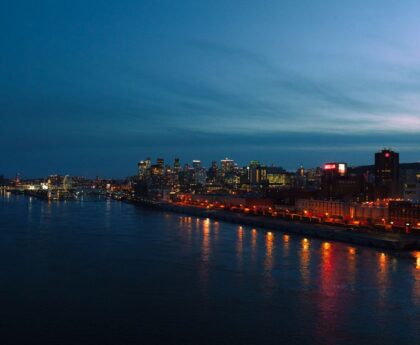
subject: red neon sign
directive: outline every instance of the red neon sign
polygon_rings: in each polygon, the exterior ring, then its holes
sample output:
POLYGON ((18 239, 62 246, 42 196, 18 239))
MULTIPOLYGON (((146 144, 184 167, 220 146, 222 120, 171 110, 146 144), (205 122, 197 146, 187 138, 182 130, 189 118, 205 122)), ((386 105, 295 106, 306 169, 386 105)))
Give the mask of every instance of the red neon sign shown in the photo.
POLYGON ((336 169, 336 164, 325 164, 324 166, 324 170, 331 170, 336 169))

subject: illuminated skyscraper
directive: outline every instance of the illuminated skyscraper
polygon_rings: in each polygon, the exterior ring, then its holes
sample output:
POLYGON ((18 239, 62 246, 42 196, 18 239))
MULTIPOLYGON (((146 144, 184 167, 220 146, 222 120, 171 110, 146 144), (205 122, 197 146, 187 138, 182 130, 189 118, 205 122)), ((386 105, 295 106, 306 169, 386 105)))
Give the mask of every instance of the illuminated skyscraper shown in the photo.
POLYGON ((143 179, 149 176, 150 174, 151 163, 151 159, 150 158, 146 158, 146 159, 139 162, 138 165, 138 175, 139 179, 143 179))
POLYGON ((193 169, 196 171, 200 169, 201 169, 201 161, 199 160, 193 160, 193 169))
POLYGON ((261 165, 258 161, 251 161, 248 167, 248 180, 250 185, 252 186, 256 186, 258 185, 263 181, 267 179, 266 172, 266 167, 262 166, 261 165))
POLYGON ((380 199, 387 198, 396 198, 400 196, 399 179, 399 154, 389 149, 383 149, 382 151, 375 153, 375 197, 380 199))
POLYGON ((339 163, 335 162, 333 163, 326 163, 323 170, 321 183, 321 187, 324 197, 330 199, 334 199, 341 196, 341 185, 346 181, 345 177, 347 176, 347 163, 339 163))
POLYGON ((164 159, 162 158, 157 158, 157 165, 161 167, 163 170, 164 168, 164 159))
POLYGON ((226 159, 221 160, 221 172, 224 177, 226 174, 233 173, 234 171, 235 164, 234 161, 228 158, 224 158, 226 159))
POLYGON ((181 171, 180 159, 179 158, 175 158, 174 161, 173 171, 177 174, 181 171))
POLYGON ((208 182, 213 185, 218 182, 219 182, 219 169, 217 161, 212 161, 211 166, 208 170, 207 174, 208 182))
POLYGON ((206 170, 202 167, 201 162, 200 160, 193 160, 194 179, 196 184, 199 185, 204 186, 206 183, 207 173, 206 175, 206 170))

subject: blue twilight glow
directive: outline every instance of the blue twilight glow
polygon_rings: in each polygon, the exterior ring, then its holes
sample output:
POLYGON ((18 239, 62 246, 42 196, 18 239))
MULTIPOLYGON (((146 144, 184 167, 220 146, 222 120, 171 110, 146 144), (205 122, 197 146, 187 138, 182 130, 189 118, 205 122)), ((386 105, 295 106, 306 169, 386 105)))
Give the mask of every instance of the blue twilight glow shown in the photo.
POLYGON ((33 175, 55 172, 77 174, 119 176, 134 174, 137 161, 147 156, 181 157, 183 161, 199 158, 206 162, 228 156, 242 163, 255 159, 293 169, 298 165, 315 166, 327 161, 347 161, 351 164, 368 164, 373 162, 373 152, 388 145, 401 153, 402 161, 417 161, 420 157, 420 3, 416 1, 216 1, 16 1, 2 2, 0 14, 0 101, 1 107, 0 146, 0 173, 13 175, 17 172, 33 175))

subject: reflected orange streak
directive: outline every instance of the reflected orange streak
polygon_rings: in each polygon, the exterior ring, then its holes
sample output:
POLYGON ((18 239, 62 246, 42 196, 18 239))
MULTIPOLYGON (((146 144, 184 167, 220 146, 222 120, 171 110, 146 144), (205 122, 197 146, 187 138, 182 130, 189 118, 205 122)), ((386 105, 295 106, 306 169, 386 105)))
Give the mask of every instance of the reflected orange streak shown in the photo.
POLYGON ((387 257, 385 253, 381 253, 379 257, 380 264, 381 266, 385 266, 385 265, 387 261, 387 257))
POLYGON ((305 252, 306 251, 309 249, 310 244, 308 239, 306 238, 305 237, 302 241, 302 248, 305 252))
POLYGON ((415 280, 415 282, 413 286, 412 295, 412 299, 414 304, 420 306, 420 251, 414 252, 414 256, 416 260, 414 272, 415 280))
POLYGON ((252 229, 251 234, 251 245, 253 249, 253 251, 256 247, 257 241, 256 243, 257 239, 257 233, 256 229, 252 229))
POLYGON ((309 268, 310 258, 310 253, 309 248, 310 244, 308 240, 309 239, 304 238, 301 242, 302 248, 301 247, 300 262, 300 270, 302 278, 303 284, 307 287, 310 283, 310 272, 309 268))
POLYGON ((266 235, 266 241, 265 239, 266 247, 266 252, 265 269, 271 269, 273 266, 273 257, 274 239, 274 235, 270 232, 269 231, 266 235))
POLYGON ((239 226, 237 232, 238 235, 236 248, 238 261, 239 264, 242 264, 243 245, 243 238, 244 232, 242 226, 239 226))
POLYGON ((283 242, 284 252, 284 256, 287 257, 289 253, 289 237, 290 239, 289 235, 285 235, 287 234, 283 235, 283 242))
POLYGON ((328 281, 331 274, 332 265, 331 258, 331 254, 330 247, 331 247, 330 243, 326 242, 324 242, 322 246, 322 250, 323 270, 323 276, 325 273, 327 279, 328 281))
POLYGON ((380 298, 381 296, 380 303, 385 305, 386 301, 386 296, 388 281, 388 258, 386 254, 384 253, 380 253, 378 258, 379 262, 379 269, 377 275, 378 284, 379 289, 378 290, 380 298))
POLYGON ((420 251, 416 251, 418 252, 415 252, 416 262, 416 269, 419 270, 420 270, 420 251))

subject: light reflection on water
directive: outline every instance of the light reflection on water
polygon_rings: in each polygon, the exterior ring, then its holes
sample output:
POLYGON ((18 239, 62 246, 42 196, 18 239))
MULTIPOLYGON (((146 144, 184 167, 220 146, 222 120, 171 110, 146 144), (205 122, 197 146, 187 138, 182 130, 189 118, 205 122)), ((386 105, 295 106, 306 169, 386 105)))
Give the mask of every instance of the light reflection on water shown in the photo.
MULTIPOLYGON (((420 254, 413 263, 407 259, 395 257, 390 253, 384 253, 368 248, 350 246, 340 243, 322 242, 317 240, 252 228, 224 224, 231 233, 221 233, 222 241, 228 242, 231 238, 235 239, 234 253, 237 269, 242 270, 248 266, 259 270, 263 280, 261 293, 265 300, 270 299, 275 300, 280 296, 276 291, 279 284, 278 277, 280 270, 285 267, 282 262, 294 260, 292 265, 300 275, 301 279, 300 286, 294 286, 299 291, 314 291, 319 295, 313 302, 319 316, 315 323, 317 337, 328 336, 328 343, 333 344, 344 340, 335 338, 335 324, 348 317, 346 309, 352 309, 351 299, 346 298, 347 293, 353 299, 355 294, 368 288, 371 298, 368 308, 378 308, 378 314, 382 318, 387 318, 387 309, 391 304, 395 306, 395 299, 390 304, 389 292, 395 288, 400 291, 398 280, 390 281, 390 268, 396 275, 400 274, 398 264, 401 260, 405 266, 412 264, 413 276, 413 289, 409 292, 404 289, 404 293, 411 294, 411 299, 416 306, 420 304, 420 274, 415 274, 420 272, 420 254), (262 235, 264 239, 264 244, 258 243, 258 235, 262 235), (262 254, 263 258, 262 266, 258 266, 262 254), (371 270, 371 272, 362 272, 359 278, 359 271, 371 270), (297 249, 291 253, 291 248, 297 249)), ((203 240, 202 253, 208 253, 208 242, 203 240)), ((210 269, 207 277, 210 282, 212 273, 210 269)))
POLYGON ((237 239, 236 250, 238 267, 240 269, 244 268, 243 267, 243 258, 244 236, 244 231, 242 227, 243 226, 239 226, 237 230, 237 239))
POLYGON ((310 242, 307 238, 303 238, 301 241, 301 245, 300 254, 298 254, 300 257, 300 270, 302 278, 302 282, 303 288, 308 288, 310 285, 310 259, 311 255, 310 250, 310 242))
POLYGON ((419 270, 420 270, 420 251, 417 252, 416 253, 415 251, 414 256, 416 260, 416 269, 419 270))
POLYGON ((413 268, 413 272, 414 280, 412 291, 412 303, 420 308, 420 251, 418 251, 412 254, 415 260, 415 268, 413 268))
POLYGON ((274 253, 274 246, 275 236, 272 231, 265 232, 265 251, 263 271, 263 290, 262 292, 265 299, 273 297, 275 288, 276 281, 273 276, 274 258, 273 251, 274 253))
POLYGON ((357 265, 357 261, 356 248, 352 247, 348 247, 348 251, 347 262, 348 263, 347 272, 348 281, 351 288, 352 289, 354 289, 356 282, 357 265))
POLYGON ((209 268, 210 270, 209 263, 211 254, 210 222, 208 219, 204 220, 197 219, 196 224, 200 230, 201 225, 202 239, 201 246, 202 250, 201 261, 201 270, 200 268, 201 276, 201 282, 206 290, 209 277, 209 268))
POLYGON ((270 231, 266 233, 265 238, 265 245, 266 243, 265 250, 265 255, 264 268, 266 272, 270 272, 273 268, 274 261, 274 257, 273 253, 274 249, 274 242, 275 238, 274 234, 270 231))
POLYGON ((251 261, 255 263, 257 254, 257 231, 254 227, 251 231, 251 261))
POLYGON ((217 243, 219 233, 220 223, 218 221, 214 221, 213 223, 214 237, 214 238, 217 243))
MULTIPOLYGON (((212 343, 216 343, 218 331, 222 333, 228 319, 230 331, 222 335, 227 339, 239 339, 245 330, 250 338, 260 340, 251 343, 277 343, 281 339, 303 344, 315 339, 318 344, 372 344, 417 343, 419 331, 418 311, 420 307, 420 253, 414 253, 413 259, 337 242, 326 242, 277 232, 169 213, 164 214, 110 201, 99 203, 53 203, 13 196, 0 197, 0 215, 12 230, 0 232, 0 262, 13 263, 13 276, 3 275, 0 289, 10 297, 1 306, 10 316, 9 328, 36 306, 49 303, 45 291, 64 296, 60 303, 49 307, 53 315, 39 314, 37 323, 45 326, 54 320, 65 322, 69 316, 60 316, 63 310, 71 311, 73 301, 84 298, 99 308, 117 308, 122 318, 112 320, 112 313, 93 314, 81 304, 73 318, 82 311, 100 323, 114 323, 129 331, 140 324, 150 330, 163 322, 172 335, 179 333, 191 343, 203 343, 203 335, 212 343), (23 233, 13 230, 21 227, 41 230, 23 233), (29 296, 23 305, 20 296, 29 296), (185 332, 197 328, 199 332, 185 332), (121 235, 128 240, 120 241, 121 235)), ((108 329, 101 328, 101 332, 110 335, 108 329)))
POLYGON ((325 294, 327 296, 332 296, 336 295, 337 283, 335 274, 336 272, 334 268, 333 263, 330 243, 323 241, 321 249, 321 264, 320 281, 320 285, 321 289, 325 294))
POLYGON ((381 252, 377 254, 378 263, 377 276, 378 294, 379 302, 383 307, 386 302, 386 298, 387 290, 389 286, 388 276, 389 264, 389 259, 388 257, 385 253, 381 252))

